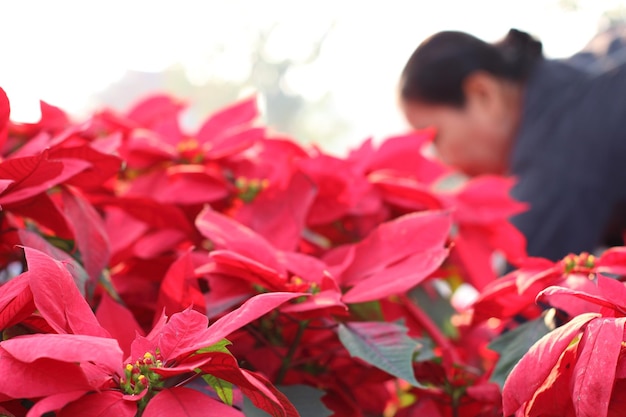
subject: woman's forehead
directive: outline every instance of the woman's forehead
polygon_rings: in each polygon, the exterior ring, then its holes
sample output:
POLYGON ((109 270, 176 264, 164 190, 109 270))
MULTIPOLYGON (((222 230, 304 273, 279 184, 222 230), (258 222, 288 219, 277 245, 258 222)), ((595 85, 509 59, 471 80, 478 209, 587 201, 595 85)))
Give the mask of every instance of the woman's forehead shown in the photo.
POLYGON ((441 127, 441 123, 445 122, 446 115, 453 112, 453 109, 446 106, 426 104, 415 102, 404 102, 402 108, 406 118, 413 128, 418 129, 422 129, 430 127, 441 127))

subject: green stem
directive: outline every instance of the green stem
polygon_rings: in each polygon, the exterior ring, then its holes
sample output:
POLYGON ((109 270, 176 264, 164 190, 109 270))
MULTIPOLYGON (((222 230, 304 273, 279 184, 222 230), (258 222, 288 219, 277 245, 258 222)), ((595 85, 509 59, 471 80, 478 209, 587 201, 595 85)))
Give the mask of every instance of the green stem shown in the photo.
POLYGON ((292 362, 293 357, 299 345, 305 330, 307 326, 309 321, 307 320, 299 322, 297 331, 293 341, 288 351, 287 355, 283 358, 282 363, 277 376, 275 384, 278 385, 282 383, 290 366, 292 362))

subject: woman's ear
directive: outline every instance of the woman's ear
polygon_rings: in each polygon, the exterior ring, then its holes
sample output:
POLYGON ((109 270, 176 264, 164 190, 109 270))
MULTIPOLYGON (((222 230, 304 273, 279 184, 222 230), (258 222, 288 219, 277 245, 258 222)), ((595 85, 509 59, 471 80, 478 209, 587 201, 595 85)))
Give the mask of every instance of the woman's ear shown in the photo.
POLYGON ((483 71, 475 71, 465 78, 463 85, 463 89, 466 100, 466 105, 469 111, 478 113, 483 117, 493 118, 501 115, 503 105, 502 88, 501 81, 493 75, 483 71))

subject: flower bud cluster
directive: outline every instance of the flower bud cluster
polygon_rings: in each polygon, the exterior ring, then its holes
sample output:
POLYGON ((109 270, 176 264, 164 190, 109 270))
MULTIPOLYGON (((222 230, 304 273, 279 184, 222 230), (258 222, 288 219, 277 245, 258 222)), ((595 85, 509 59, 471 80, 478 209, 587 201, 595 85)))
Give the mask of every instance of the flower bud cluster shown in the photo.
POLYGON ((137 360, 133 363, 128 363, 124 369, 124 375, 120 380, 120 387, 125 394, 136 395, 147 389, 155 388, 161 385, 160 375, 152 370, 163 366, 161 355, 157 351, 156 356, 149 352, 146 352, 141 360, 137 360))
POLYGON ((595 266, 596 257, 586 252, 583 252, 579 255, 570 254, 563 259, 563 270, 565 274, 578 273, 582 273, 587 274, 592 272, 592 270, 595 266))

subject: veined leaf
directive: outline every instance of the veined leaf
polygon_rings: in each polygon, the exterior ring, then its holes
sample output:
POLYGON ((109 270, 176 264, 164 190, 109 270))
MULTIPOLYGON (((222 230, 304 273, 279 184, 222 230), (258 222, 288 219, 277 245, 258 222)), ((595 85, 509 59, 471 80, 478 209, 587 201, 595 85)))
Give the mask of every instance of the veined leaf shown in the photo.
POLYGON ((338 334, 342 343, 353 357, 357 357, 374 366, 392 375, 405 380, 415 386, 423 386, 416 380, 412 366, 414 352, 422 346, 407 335, 407 329, 404 325, 397 323, 373 322, 356 322, 349 324, 339 324, 338 334))

